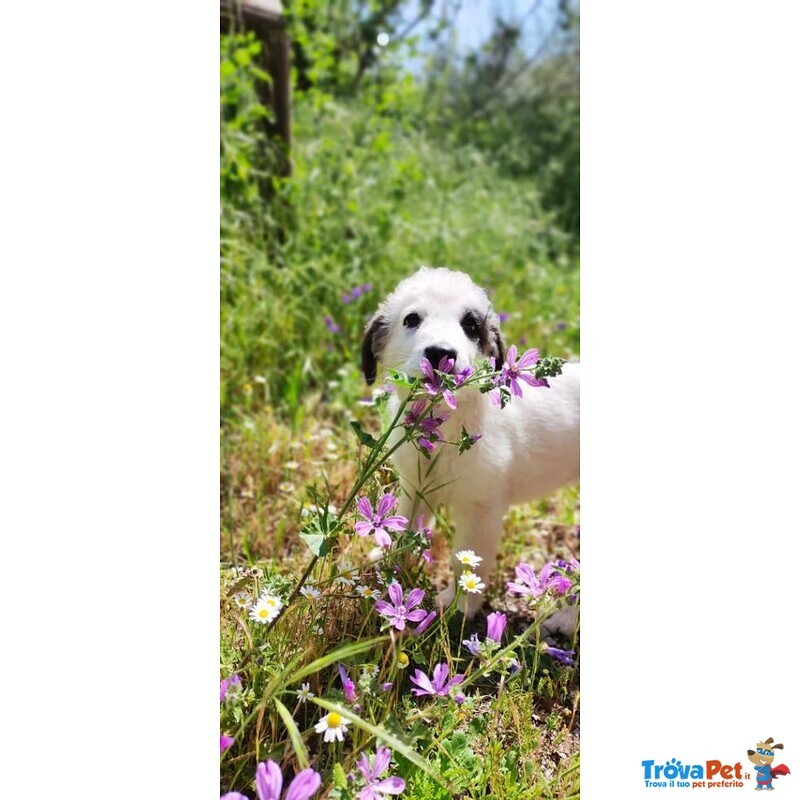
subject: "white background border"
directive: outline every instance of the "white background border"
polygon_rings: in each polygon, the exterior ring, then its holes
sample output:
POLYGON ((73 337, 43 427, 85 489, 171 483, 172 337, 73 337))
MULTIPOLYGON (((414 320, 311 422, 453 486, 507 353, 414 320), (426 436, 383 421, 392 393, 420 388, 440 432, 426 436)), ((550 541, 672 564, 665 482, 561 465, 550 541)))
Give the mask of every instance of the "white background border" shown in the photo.
MULTIPOLYGON (((83 787, 85 797, 216 797, 218 477, 218 21, 214 4, 18 4, 4 13, 0 58, 4 103, 2 186, 3 489, 6 728, 15 743, 7 750, 6 793, 83 787)), ((795 606, 797 402, 795 379, 798 249, 798 9, 793 3, 606 2, 582 4, 582 355, 585 372, 582 483, 583 628, 582 639, 582 779, 585 796, 644 797, 640 760, 740 758, 758 737, 774 736, 786 743, 785 760, 796 772, 777 791, 800 779, 795 606)))

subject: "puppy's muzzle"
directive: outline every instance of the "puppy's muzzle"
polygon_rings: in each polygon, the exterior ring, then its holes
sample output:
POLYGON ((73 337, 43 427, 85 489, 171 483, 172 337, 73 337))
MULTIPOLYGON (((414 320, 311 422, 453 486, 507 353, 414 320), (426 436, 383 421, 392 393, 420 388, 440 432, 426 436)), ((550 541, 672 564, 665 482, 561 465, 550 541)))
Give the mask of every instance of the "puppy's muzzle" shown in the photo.
POLYGON ((424 351, 424 355, 435 369, 437 369, 441 360, 444 358, 452 359, 454 363, 457 358, 457 354, 456 350, 439 347, 427 347, 424 351))

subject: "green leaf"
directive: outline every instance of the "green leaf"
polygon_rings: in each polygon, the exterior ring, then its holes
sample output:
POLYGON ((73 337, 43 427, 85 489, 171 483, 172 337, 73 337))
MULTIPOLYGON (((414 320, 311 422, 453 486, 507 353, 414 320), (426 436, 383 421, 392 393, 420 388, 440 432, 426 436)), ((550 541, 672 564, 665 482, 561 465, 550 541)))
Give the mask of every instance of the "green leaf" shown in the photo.
POLYGON ((413 388, 418 382, 409 378, 406 372, 390 369, 388 370, 390 382, 394 383, 399 386, 407 388, 413 388))
POLYGON ((394 750, 398 752, 424 772, 440 785, 446 787, 446 783, 436 770, 407 743, 394 734, 361 718, 350 709, 320 698, 314 697, 309 699, 326 710, 340 714, 343 718, 370 734, 377 740, 384 743, 394 750))
POLYGON ((318 532, 303 532, 298 535, 303 540, 314 555, 320 557, 329 553, 332 548, 334 537, 330 537, 318 532))
POLYGON ((284 704, 277 698, 273 698, 276 708, 286 727, 300 766, 305 769, 309 766, 309 758, 308 753, 304 744, 299 730, 291 714, 284 704))
POLYGON ((353 420, 350 423, 357 436, 361 444, 365 445, 371 448, 374 448, 378 441, 368 433, 363 430, 357 421, 353 420))
POLYGON ((389 636, 380 636, 372 639, 358 642, 340 647, 300 669, 289 678, 286 684, 293 684, 299 682, 305 677, 321 670, 337 662, 342 661, 355 655, 365 652, 382 643, 388 641, 389 636))

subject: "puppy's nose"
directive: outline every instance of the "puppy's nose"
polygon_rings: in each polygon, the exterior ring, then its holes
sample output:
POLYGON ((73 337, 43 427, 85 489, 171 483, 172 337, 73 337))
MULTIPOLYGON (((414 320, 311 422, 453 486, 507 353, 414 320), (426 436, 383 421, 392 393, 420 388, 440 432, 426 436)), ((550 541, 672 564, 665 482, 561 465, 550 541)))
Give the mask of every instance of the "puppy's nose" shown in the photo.
POLYGON ((456 350, 437 347, 427 347, 424 351, 424 355, 435 369, 438 369, 440 363, 443 358, 451 359, 455 362, 457 355, 456 350))

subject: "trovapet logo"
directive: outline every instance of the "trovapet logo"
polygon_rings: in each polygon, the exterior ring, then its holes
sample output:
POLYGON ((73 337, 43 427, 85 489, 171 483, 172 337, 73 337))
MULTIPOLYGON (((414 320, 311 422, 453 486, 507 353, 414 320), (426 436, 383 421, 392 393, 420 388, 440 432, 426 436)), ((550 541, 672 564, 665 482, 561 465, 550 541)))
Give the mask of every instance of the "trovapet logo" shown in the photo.
POLYGON ((751 750, 747 751, 749 761, 754 764, 754 771, 756 775, 757 790, 773 790, 772 780, 790 774, 790 770, 785 764, 773 765, 776 750, 783 750, 784 746, 781 742, 774 745, 774 739, 771 737, 762 742, 757 742, 755 751, 751 750))
POLYGON ((789 768, 784 764, 774 765, 775 751, 784 749, 783 743, 774 744, 774 739, 770 737, 764 741, 757 742, 755 750, 747 750, 747 759, 752 765, 743 766, 742 761, 711 759, 684 762, 676 758, 661 762, 651 759, 642 761, 644 785, 648 788, 687 789, 720 788, 732 789, 748 787, 763 791, 774 791, 773 781, 777 778, 791 774, 789 768))
POLYGON ((686 788, 741 787, 745 785, 743 781, 749 777, 740 763, 726 764, 719 760, 707 760, 702 763, 685 763, 673 757, 670 761, 659 763, 653 760, 642 761, 645 786, 655 788, 686 788))

